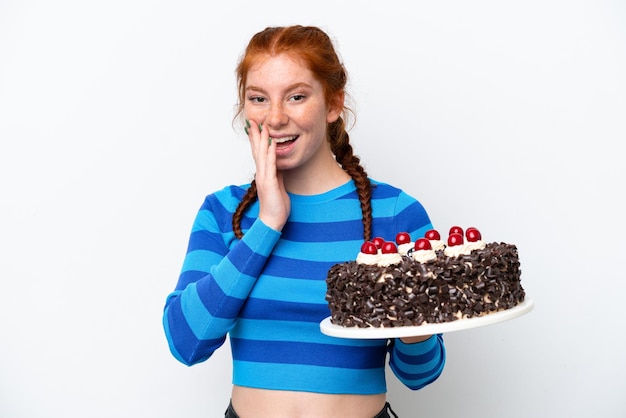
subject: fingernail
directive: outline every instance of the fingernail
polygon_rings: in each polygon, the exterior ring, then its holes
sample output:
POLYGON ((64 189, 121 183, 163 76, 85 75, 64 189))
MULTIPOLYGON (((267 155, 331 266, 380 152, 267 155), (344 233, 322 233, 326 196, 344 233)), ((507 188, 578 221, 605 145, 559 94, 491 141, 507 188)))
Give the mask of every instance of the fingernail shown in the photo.
POLYGON ((250 128, 251 125, 250 124, 249 120, 245 119, 246 127, 246 128, 250 128))
POLYGON ((268 137, 269 144, 270 146, 272 142, 272 138, 270 137, 268 137))
POLYGON ((263 127, 263 126, 262 122, 259 126, 260 127, 260 131, 262 131, 263 127))
POLYGON ((244 127, 244 128, 246 135, 249 135, 248 127, 244 127))

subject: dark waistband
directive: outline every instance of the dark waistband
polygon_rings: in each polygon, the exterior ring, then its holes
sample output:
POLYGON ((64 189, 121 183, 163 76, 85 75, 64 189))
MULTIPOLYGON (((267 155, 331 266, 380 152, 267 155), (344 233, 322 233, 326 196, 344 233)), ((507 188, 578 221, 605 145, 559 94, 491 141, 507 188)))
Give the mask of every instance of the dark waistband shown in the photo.
MULTIPOLYGON (((390 412, 392 413, 394 418, 399 418, 391 408, 390 404, 387 401, 383 408, 374 418, 391 418, 390 412)), ((225 413, 225 418, 240 418, 236 413, 232 405, 231 401, 225 413)))

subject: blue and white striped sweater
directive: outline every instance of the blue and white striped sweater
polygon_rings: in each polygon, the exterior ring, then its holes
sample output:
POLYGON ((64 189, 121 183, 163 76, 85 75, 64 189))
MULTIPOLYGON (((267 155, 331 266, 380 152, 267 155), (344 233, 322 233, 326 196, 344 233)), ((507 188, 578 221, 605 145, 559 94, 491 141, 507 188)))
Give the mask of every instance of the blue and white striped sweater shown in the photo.
MULTIPOLYGON (((362 242, 361 211, 354 183, 350 182, 329 192, 312 196, 291 195, 291 211, 289 220, 281 232, 273 230, 257 219, 258 202, 248 210, 242 224, 244 236, 241 240, 235 238, 231 227, 232 214, 248 186, 231 186, 208 196, 199 211, 192 229, 187 253, 176 289, 168 296, 163 319, 165 332, 173 355, 184 364, 191 365, 205 360, 230 337, 233 360, 233 384, 268 389, 334 393, 373 394, 386 392, 385 371, 386 352, 390 353, 390 366, 398 378, 411 389, 418 389, 435 380, 442 371, 445 360, 445 349, 440 335, 418 344, 404 344, 399 339, 388 345, 388 340, 353 340, 330 337, 320 333, 319 322, 330 314, 326 300, 326 273, 333 264, 354 259, 362 242)), ((408 231, 414 239, 432 227, 428 216, 420 203, 402 191, 386 184, 375 182, 372 203, 374 217, 373 235, 392 240, 397 232, 408 231)))

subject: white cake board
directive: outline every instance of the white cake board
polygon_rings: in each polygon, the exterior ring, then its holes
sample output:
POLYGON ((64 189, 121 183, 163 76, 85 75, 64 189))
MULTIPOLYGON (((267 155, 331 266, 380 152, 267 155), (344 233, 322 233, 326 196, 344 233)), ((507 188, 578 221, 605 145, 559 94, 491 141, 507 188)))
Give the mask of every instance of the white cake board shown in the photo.
POLYGON ((480 317, 476 317, 465 319, 459 319, 451 322, 439 323, 428 323, 417 326, 387 327, 346 327, 332 324, 329 317, 325 318, 320 324, 321 332, 329 336, 335 337, 355 339, 378 339, 395 338, 428 335, 471 329, 501 322, 516 318, 529 312, 534 308, 534 301, 525 297, 525 300, 513 308, 485 315, 480 317))

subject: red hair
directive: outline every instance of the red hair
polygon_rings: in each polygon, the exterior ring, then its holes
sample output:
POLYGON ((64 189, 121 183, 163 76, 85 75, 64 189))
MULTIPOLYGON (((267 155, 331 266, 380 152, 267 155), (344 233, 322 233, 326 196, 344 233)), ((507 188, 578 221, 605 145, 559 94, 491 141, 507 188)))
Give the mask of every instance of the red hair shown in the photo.
POLYGON ((287 54, 303 63, 323 86, 327 106, 337 105, 336 99, 343 96, 347 80, 347 73, 336 53, 332 42, 326 33, 316 27, 291 26, 289 27, 270 27, 256 34, 252 37, 236 70, 239 98, 238 113, 242 113, 245 100, 245 91, 248 73, 252 66, 267 57, 282 54, 287 54))

